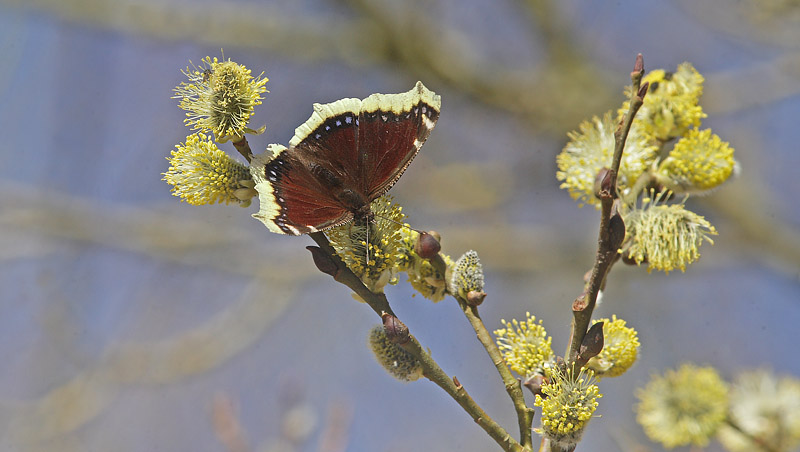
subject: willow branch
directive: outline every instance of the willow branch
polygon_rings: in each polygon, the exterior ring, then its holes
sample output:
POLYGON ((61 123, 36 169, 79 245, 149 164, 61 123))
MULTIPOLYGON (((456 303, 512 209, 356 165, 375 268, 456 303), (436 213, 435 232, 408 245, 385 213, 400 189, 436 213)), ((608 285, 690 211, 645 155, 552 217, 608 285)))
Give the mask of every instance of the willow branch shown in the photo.
POLYGON ((335 250, 330 244, 326 236, 321 232, 317 232, 308 234, 317 244, 322 251, 324 251, 324 256, 317 254, 311 248, 315 263, 320 270, 332 276, 338 282, 345 285, 360 297, 381 317, 384 313, 395 315, 390 306, 385 294, 372 292, 365 286, 359 277, 355 275, 339 257, 335 250), (333 267, 323 267, 328 264, 333 264, 333 267), (318 259, 325 259, 329 260, 320 262, 318 259))
POLYGON ((450 378, 438 365, 413 336, 410 336, 410 341, 399 345, 418 359, 423 369, 423 375, 431 381, 440 387, 452 397, 493 440, 507 452, 517 452, 530 451, 530 447, 526 448, 511 437, 505 430, 483 411, 481 407, 471 398, 456 377, 450 378))
MULTIPOLYGON (((514 405, 517 415, 520 432, 520 443, 528 449, 532 449, 532 433, 531 429, 534 411, 526 405, 520 380, 513 376, 492 336, 483 323, 478 312, 477 306, 473 306, 456 294, 452 294, 458 303, 474 330, 479 341, 486 350, 502 379, 506 390, 514 405)), ((440 274, 445 274, 446 266, 441 256, 437 254, 430 261, 440 274)))
POLYGON ((485 348, 502 379, 506 390, 513 403, 517 415, 520 432, 520 441, 522 445, 528 448, 532 447, 532 425, 534 410, 526 405, 520 380, 512 375, 496 344, 479 316, 477 307, 469 306, 466 301, 459 297, 456 297, 459 305, 475 331, 478 339, 485 348))
POLYGON ((615 147, 611 166, 602 178, 598 195, 601 202, 601 215, 597 251, 590 278, 582 294, 577 297, 572 306, 573 312, 572 331, 568 351, 568 363, 573 364, 578 360, 580 349, 589 326, 598 295, 602 287, 608 271, 616 260, 618 247, 624 234, 624 226, 618 221, 612 221, 612 212, 617 193, 617 177, 626 140, 635 116, 642 104, 648 85, 639 86, 644 73, 642 57, 639 53, 631 77, 633 84, 628 112, 615 132, 615 147), (619 235, 619 227, 622 227, 622 238, 619 235))
MULTIPOLYGON (((422 347, 412 335, 407 342, 398 344, 418 359, 422 366, 424 375, 447 392, 475 421, 488 434, 507 452, 519 452, 530 451, 530 447, 526 448, 514 439, 498 424, 471 398, 463 387, 455 378, 451 379, 422 347)), ((315 263, 320 270, 333 276, 335 280, 347 286, 363 299, 381 318, 387 314, 396 317, 383 293, 373 293, 363 283, 346 265, 338 256, 325 235, 321 232, 308 234, 316 242, 319 247, 308 247, 312 254, 315 263)), ((519 394, 523 395, 520 387, 519 394)))

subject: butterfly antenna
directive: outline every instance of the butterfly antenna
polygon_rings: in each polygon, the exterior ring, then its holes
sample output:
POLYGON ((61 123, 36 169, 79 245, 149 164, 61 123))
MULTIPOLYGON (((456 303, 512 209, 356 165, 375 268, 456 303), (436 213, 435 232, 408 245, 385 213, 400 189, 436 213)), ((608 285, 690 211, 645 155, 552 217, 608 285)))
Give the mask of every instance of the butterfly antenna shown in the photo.
POLYGON ((402 227, 406 227, 415 232, 422 234, 428 232, 411 227, 409 224, 400 222, 388 217, 383 216, 378 214, 374 214, 374 216, 396 224, 402 227))
POLYGON ((368 220, 366 223, 366 254, 365 269, 368 268, 369 264, 369 234, 371 226, 370 222, 368 220))
MULTIPOLYGON (((366 260, 364 263, 364 267, 367 268, 369 260, 369 223, 367 223, 366 228, 365 251, 366 260)), ((357 223, 354 221, 348 225, 349 230, 348 235, 352 238, 358 233, 354 231, 354 227, 357 223)))

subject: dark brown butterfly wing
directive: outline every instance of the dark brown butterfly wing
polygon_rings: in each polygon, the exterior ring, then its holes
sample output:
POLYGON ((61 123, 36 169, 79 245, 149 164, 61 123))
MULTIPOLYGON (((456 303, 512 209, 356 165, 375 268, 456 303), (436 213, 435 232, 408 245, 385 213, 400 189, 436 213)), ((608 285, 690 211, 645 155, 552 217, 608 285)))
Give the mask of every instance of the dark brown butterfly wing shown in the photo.
POLYGON ((362 101, 358 130, 358 150, 360 159, 361 181, 361 189, 370 201, 386 193, 397 181, 414 158, 434 127, 439 115, 441 101, 440 97, 426 88, 421 82, 417 82, 416 86, 408 92, 397 94, 373 94, 362 101))
POLYGON ((348 210, 324 187, 312 170, 312 166, 298 154, 282 146, 273 146, 273 158, 258 156, 251 162, 251 169, 260 199, 260 210, 254 217, 260 220, 273 232, 285 234, 299 235, 326 229, 352 220, 353 214, 348 210), (256 172, 252 168, 259 168, 256 172))
POLYGON ((398 94, 374 94, 365 99, 344 99, 328 104, 314 104, 314 112, 306 122, 297 128, 288 148, 274 144, 271 153, 254 157, 251 169, 260 199, 260 211, 253 216, 263 221, 272 232, 297 235, 324 230, 351 221, 356 214, 363 214, 368 203, 387 192, 399 178, 415 156, 433 128, 439 115, 440 98, 419 82, 411 91, 398 94))

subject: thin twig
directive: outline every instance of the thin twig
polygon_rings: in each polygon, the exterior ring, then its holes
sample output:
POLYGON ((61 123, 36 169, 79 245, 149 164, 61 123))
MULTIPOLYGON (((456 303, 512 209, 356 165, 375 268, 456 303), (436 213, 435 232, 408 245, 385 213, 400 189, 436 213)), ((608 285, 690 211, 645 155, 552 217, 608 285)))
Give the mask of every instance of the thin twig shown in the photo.
POLYGON ((502 378, 507 392, 513 402, 517 415, 520 432, 520 441, 523 446, 530 449, 532 445, 532 423, 534 415, 534 410, 526 405, 520 380, 512 375, 495 342, 479 316, 477 307, 470 306, 461 297, 456 297, 459 305, 475 331, 479 340, 486 350, 502 378))
MULTIPOLYGON (((409 336, 410 340, 399 345, 418 359, 422 366, 424 375, 447 392, 475 421, 486 432, 507 452, 521 452, 530 451, 530 447, 525 448, 515 440, 480 407, 467 393, 465 389, 450 378, 438 365, 413 336, 409 336)), ((347 286, 363 299, 380 317, 386 314, 395 316, 384 294, 376 294, 369 290, 363 283, 346 265, 338 256, 325 235, 321 232, 308 234, 316 242, 327 261, 323 262, 317 262, 318 255, 315 255, 315 262, 321 270, 333 276, 335 280, 347 286), (334 264, 335 268, 328 267, 329 264, 334 264)), ((521 397, 522 392, 519 388, 519 382, 516 382, 521 397)))
POLYGON ((641 54, 638 54, 634 70, 631 74, 633 85, 628 111, 624 119, 615 132, 615 149, 611 166, 604 178, 600 188, 601 214, 597 253, 589 281, 586 285, 584 291, 573 303, 573 313, 572 332, 568 349, 567 361, 571 364, 576 362, 583 341, 589 326, 598 295, 609 269, 616 260, 617 250, 612 239, 611 222, 612 212, 617 193, 617 177, 625 143, 634 118, 642 103, 648 85, 640 86, 641 80, 644 72, 641 54))
POLYGON ((355 292, 360 297, 381 317, 384 313, 395 315, 390 306, 385 294, 372 292, 365 286, 359 277, 355 275, 339 257, 336 252, 330 244, 324 233, 320 232, 308 234, 326 254, 331 261, 336 264, 336 271, 332 275, 336 281, 345 285, 355 292))
MULTIPOLYGON (((480 317, 476 306, 472 306, 460 296, 453 294, 458 303, 474 330, 479 341, 486 350, 502 379, 507 392, 511 399, 516 410, 520 432, 520 442, 523 447, 532 449, 532 433, 531 428, 534 414, 534 410, 526 405, 520 380, 512 375, 503 357, 492 336, 485 326, 480 317)), ((440 274, 445 274, 446 266, 440 254, 429 260, 440 274)))
POLYGON ((473 419, 499 445, 507 452, 519 452, 530 451, 530 448, 525 448, 510 436, 507 431, 486 414, 483 410, 468 394, 457 378, 450 378, 438 365, 413 336, 410 336, 410 341, 400 345, 419 360, 422 366, 424 376, 447 392, 473 419))

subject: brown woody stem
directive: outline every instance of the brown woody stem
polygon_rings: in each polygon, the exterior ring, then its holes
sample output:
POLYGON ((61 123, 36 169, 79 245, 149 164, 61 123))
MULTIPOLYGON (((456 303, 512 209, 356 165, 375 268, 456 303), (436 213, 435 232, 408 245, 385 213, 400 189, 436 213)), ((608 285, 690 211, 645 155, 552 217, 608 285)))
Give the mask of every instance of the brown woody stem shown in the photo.
MULTIPOLYGON (((511 399, 516 411, 520 432, 520 444, 529 450, 532 448, 532 433, 531 429, 533 418, 534 410, 526 405, 523 394, 521 381, 513 376, 492 336, 485 326, 479 315, 477 306, 470 305, 467 301, 456 294, 452 294, 458 303, 474 330, 479 341, 486 350, 502 379, 507 392, 511 399)), ((440 274, 445 274, 446 266, 441 256, 437 254, 430 261, 440 274)))
POLYGON ((567 360, 568 364, 573 364, 578 357, 579 351, 589 326, 597 298, 607 274, 617 257, 617 250, 611 239, 610 221, 615 200, 617 196, 617 177, 626 140, 635 116, 642 104, 648 86, 639 86, 644 72, 641 62, 641 53, 637 57, 636 70, 630 74, 633 84, 628 112, 615 132, 615 148, 612 163, 606 178, 601 185, 599 196, 601 201, 601 215, 598 242, 598 247, 590 278, 583 292, 573 304, 573 311, 572 332, 568 349, 567 360))
POLYGON ((386 313, 395 315, 390 306, 385 294, 372 292, 365 286, 359 277, 355 275, 339 257, 335 250, 330 244, 324 233, 320 232, 316 232, 308 234, 324 252, 328 254, 330 258, 335 264, 337 268, 333 275, 334 279, 338 282, 345 285, 360 297, 380 316, 386 313))
MULTIPOLYGON (((457 384, 441 369, 428 352, 424 350, 415 337, 411 334, 408 341, 399 345, 418 359, 423 369, 423 375, 443 389, 472 417, 475 422, 507 452, 521 452, 530 451, 530 447, 526 448, 514 439, 498 424, 489 416, 483 410, 469 395, 461 384, 457 384)), ((317 244, 322 252, 328 255, 329 263, 335 264, 336 269, 331 269, 325 265, 321 268, 324 272, 332 275, 336 281, 345 285, 358 295, 381 317, 388 313, 396 317, 383 293, 377 294, 369 290, 363 283, 346 265, 338 256, 325 235, 321 232, 308 234, 317 244)), ((519 382, 515 382, 521 398, 522 394, 519 382)), ((320 267, 319 256, 315 256, 315 262, 320 267)), ((527 429, 530 431, 530 421, 527 429)))
POLYGON ((242 135, 241 139, 237 141, 233 141, 233 145, 236 149, 247 161, 249 163, 252 161, 253 153, 245 136, 242 135))
POLYGON ((423 368, 423 375, 448 393, 472 418, 505 452, 519 452, 530 451, 530 448, 525 448, 510 436, 507 431, 498 424, 489 416, 482 409, 469 395, 455 377, 451 379, 438 365, 412 335, 410 340, 401 346, 419 360, 423 368))

